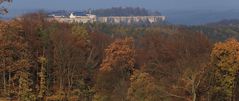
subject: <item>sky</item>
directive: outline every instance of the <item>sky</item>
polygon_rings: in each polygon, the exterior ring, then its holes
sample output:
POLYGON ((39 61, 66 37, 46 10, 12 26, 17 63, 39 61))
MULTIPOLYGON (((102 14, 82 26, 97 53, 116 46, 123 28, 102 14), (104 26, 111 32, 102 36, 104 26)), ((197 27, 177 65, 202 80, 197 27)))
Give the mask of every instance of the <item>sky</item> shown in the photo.
POLYGON ((219 10, 238 9, 239 11, 239 0, 13 0, 13 3, 9 5, 8 6, 9 9, 35 9, 56 10, 83 10, 91 8, 91 9, 102 8, 106 8, 123 6, 124 7, 128 6, 137 7, 143 7, 152 10, 159 10, 157 11, 164 10, 196 10, 200 9, 215 10, 219 10))
POLYGON ((160 12, 167 17, 167 20, 172 23, 179 24, 198 24, 210 22, 215 21, 219 21, 223 19, 239 19, 239 0, 13 0, 13 3, 9 4, 7 3, 3 3, 5 4, 1 6, 6 6, 9 10, 9 14, 0 17, 5 18, 11 18, 22 15, 23 14, 31 12, 34 12, 38 10, 52 11, 59 10, 83 10, 103 8, 120 7, 139 7, 148 9, 152 11, 158 11, 160 12))

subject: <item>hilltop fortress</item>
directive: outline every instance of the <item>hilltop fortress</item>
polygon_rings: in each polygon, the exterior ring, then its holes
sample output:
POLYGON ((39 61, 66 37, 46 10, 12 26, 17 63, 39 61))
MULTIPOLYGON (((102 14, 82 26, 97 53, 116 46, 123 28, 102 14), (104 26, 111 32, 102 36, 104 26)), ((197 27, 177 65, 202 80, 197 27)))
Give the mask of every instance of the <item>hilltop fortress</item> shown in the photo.
POLYGON ((128 24, 145 23, 158 23, 162 22, 166 20, 166 17, 164 16, 110 16, 98 17, 95 15, 91 14, 87 14, 83 12, 73 12, 69 14, 57 13, 53 13, 48 15, 48 20, 55 20, 60 22, 73 23, 89 23, 98 22, 103 23, 120 24, 128 24))

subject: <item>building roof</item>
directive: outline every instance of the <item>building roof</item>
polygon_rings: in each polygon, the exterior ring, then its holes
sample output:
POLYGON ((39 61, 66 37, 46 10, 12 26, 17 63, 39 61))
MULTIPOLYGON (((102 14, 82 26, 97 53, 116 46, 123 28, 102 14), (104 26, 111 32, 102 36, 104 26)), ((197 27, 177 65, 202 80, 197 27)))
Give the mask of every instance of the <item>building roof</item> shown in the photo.
POLYGON ((87 16, 85 12, 73 12, 72 14, 75 16, 87 16))
POLYGON ((66 17, 69 16, 69 13, 65 11, 58 11, 54 12, 48 13, 49 16, 62 16, 66 17))

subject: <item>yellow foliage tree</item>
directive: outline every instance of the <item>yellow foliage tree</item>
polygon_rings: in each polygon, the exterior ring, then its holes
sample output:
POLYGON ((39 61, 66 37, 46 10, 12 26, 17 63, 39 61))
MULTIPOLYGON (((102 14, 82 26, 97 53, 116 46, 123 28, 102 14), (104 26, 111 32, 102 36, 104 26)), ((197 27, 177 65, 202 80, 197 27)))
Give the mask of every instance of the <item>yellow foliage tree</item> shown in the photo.
POLYGON ((19 97, 19 101, 35 101, 36 99, 36 97, 33 93, 33 89, 31 89, 32 84, 32 80, 30 78, 30 72, 29 74, 28 70, 22 69, 24 70, 21 70, 17 72, 19 76, 19 80, 18 91, 19 89, 18 93, 19 97))
POLYGON ((220 42, 216 44, 215 45, 212 51, 211 56, 211 63, 213 67, 214 74, 213 75, 213 81, 214 81, 212 85, 213 85, 211 91, 212 97, 210 98, 214 101, 232 101, 234 98, 235 93, 234 92, 236 88, 237 81, 239 68, 239 43, 237 40, 233 39, 229 39, 223 43, 220 42))
POLYGON ((73 25, 71 29, 73 35, 75 35, 75 37, 86 40, 88 40, 89 36, 87 29, 83 26, 76 24, 77 25, 73 25))
POLYGON ((39 61, 41 64, 41 68, 39 73, 38 74, 38 75, 40 78, 39 90, 39 94, 38 95, 39 99, 44 99, 45 94, 47 89, 46 84, 46 71, 45 67, 47 60, 45 57, 46 56, 41 56, 40 58, 39 56, 39 61))
POLYGON ((130 79, 131 83, 131 84, 128 90, 127 97, 128 101, 160 101, 161 97, 160 91, 158 90, 160 90, 159 86, 155 83, 155 81, 153 77, 147 73, 143 73, 138 71, 135 71, 133 75, 132 75, 130 79))

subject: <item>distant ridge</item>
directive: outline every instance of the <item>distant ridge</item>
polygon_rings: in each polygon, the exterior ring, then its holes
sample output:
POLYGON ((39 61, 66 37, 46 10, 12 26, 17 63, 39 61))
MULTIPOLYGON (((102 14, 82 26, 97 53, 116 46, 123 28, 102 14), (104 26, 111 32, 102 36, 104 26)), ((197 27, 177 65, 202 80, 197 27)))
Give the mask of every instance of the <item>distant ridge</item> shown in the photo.
POLYGON ((217 22, 209 23, 206 25, 213 26, 239 26, 239 19, 229 19, 231 20, 226 19, 224 20, 219 21, 217 22))
POLYGON ((161 13, 157 11, 151 11, 144 8, 136 7, 137 8, 131 7, 111 7, 113 8, 101 9, 92 10, 92 13, 98 16, 161 16, 161 13))

